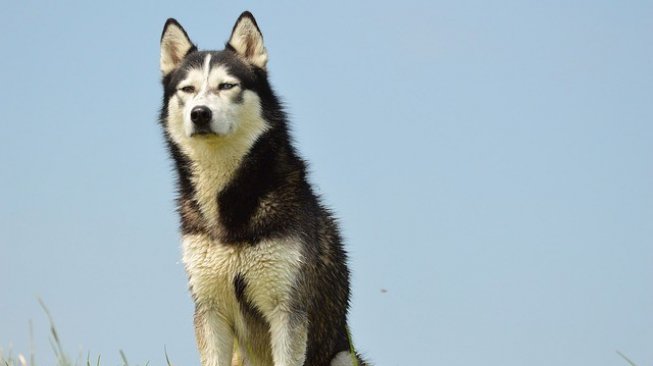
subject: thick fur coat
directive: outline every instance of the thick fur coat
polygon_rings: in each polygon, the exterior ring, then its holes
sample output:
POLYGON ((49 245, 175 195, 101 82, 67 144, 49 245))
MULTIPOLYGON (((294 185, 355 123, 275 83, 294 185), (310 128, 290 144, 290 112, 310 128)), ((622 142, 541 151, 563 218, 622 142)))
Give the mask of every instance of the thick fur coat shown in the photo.
POLYGON ((306 165, 292 145, 289 135, 286 116, 267 79, 267 54, 258 25, 250 13, 245 11, 238 19, 223 51, 199 51, 180 24, 171 18, 166 22, 161 39, 161 66, 164 95, 160 118, 168 148, 176 168, 178 188, 178 209, 181 220, 183 260, 189 279, 190 291, 195 304, 195 330, 202 366, 224 366, 240 362, 249 365, 301 366, 338 366, 364 364, 358 355, 352 354, 347 325, 350 292, 347 258, 335 220, 308 183, 306 165))

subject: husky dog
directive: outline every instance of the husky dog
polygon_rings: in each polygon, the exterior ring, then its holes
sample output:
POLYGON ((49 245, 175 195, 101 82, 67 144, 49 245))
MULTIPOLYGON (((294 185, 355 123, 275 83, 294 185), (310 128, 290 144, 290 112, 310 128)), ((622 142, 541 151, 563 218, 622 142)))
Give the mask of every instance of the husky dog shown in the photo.
POLYGON ((178 182, 178 209, 181 219, 183 258, 195 307, 194 324, 202 366, 228 366, 236 362, 251 365, 300 366, 366 365, 354 351, 348 335, 347 316, 350 294, 347 258, 335 220, 316 195, 307 181, 307 167, 291 143, 285 114, 268 81, 266 68, 268 56, 259 27, 251 13, 245 11, 238 19, 223 51, 199 51, 176 20, 168 19, 162 32, 160 63, 164 93, 160 119, 169 150, 176 167, 178 182))

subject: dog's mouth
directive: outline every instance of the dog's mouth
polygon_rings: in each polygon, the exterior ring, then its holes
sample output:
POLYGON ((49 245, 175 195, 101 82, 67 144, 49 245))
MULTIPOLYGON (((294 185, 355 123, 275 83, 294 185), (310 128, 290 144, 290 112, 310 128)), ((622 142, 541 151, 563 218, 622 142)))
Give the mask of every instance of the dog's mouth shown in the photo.
POLYGON ((217 136, 218 134, 210 129, 210 127, 206 126, 196 126, 193 130, 190 135, 192 137, 200 137, 217 136))
POLYGON ((214 136, 218 136, 218 134, 214 132, 209 132, 205 131, 197 132, 198 131, 191 133, 190 137, 205 137, 214 136))
POLYGON ((234 128, 233 125, 221 120, 217 121, 213 120, 211 122, 199 124, 200 123, 195 123, 189 126, 187 124, 186 129, 187 135, 192 138, 202 138, 219 137, 223 137, 228 135, 233 132, 234 128))

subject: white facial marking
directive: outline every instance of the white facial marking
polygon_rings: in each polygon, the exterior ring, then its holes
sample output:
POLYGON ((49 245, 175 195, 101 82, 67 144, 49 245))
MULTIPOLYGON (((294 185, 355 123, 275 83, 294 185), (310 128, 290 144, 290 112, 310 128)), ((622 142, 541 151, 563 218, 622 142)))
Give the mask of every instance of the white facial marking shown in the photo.
POLYGON ((203 82, 202 86, 200 90, 200 94, 204 95, 208 92, 209 86, 209 75, 211 70, 210 67, 211 55, 207 54, 204 61, 203 72, 203 82))
POLYGON ((258 102, 247 103, 242 97, 249 92, 241 90, 240 81, 229 73, 227 68, 222 65, 211 67, 211 57, 209 53, 204 60, 203 67, 189 70, 185 79, 179 83, 178 88, 192 86, 194 90, 192 93, 180 91, 175 95, 184 102, 183 115, 183 129, 186 135, 190 137, 203 133, 210 133, 222 136, 233 133, 238 127, 243 114, 250 110, 258 108, 258 102), (209 131, 199 129, 191 120, 191 111, 198 106, 208 107, 212 114, 212 118, 209 125, 209 131), (219 85, 224 83, 237 85, 231 89, 223 90, 219 89, 219 85))

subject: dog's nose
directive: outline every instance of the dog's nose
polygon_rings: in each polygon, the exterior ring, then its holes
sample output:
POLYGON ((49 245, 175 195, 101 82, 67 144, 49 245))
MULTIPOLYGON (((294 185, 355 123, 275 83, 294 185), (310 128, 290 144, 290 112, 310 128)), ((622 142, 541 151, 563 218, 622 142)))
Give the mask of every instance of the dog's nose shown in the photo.
POLYGON ((191 121, 195 124, 199 126, 203 126, 208 125, 211 120, 212 116, 211 110, 206 106, 195 106, 191 111, 190 118, 191 116, 191 121))

